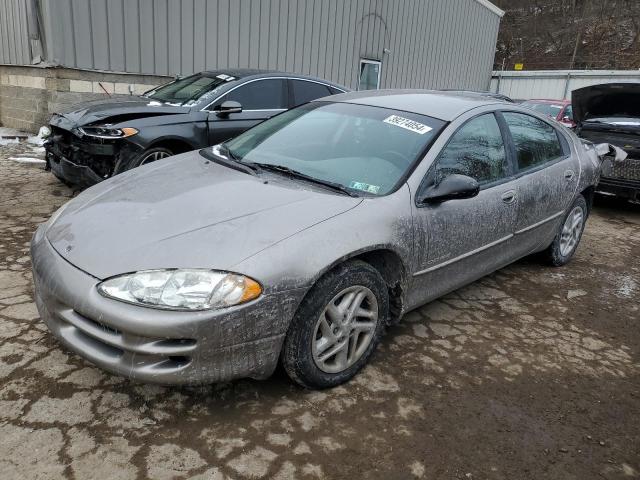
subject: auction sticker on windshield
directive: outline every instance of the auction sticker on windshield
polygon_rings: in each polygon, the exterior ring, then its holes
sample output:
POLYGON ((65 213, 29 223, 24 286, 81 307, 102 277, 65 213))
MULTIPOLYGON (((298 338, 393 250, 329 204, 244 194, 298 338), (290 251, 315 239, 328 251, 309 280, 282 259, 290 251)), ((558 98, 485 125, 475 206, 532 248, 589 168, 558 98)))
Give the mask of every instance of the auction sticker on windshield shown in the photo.
POLYGON ((368 183, 352 181, 349 185, 350 188, 355 189, 366 192, 376 194, 379 192, 380 188, 379 186, 367 184, 368 183))
POLYGON ((419 134, 423 134, 427 133, 433 129, 428 126, 412 120, 396 115, 392 115, 383 120, 385 121, 383 122, 400 127, 419 134))

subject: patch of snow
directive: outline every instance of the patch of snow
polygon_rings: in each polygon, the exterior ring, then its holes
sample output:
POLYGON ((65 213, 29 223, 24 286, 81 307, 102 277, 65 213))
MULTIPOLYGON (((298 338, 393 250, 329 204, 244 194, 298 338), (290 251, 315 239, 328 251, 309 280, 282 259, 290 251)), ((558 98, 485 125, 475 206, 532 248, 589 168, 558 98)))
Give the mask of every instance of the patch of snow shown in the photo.
POLYGON ((45 160, 29 157, 9 157, 8 160, 9 160, 21 163, 33 163, 44 164, 45 160))
POLYGON ((39 129, 39 133, 35 136, 31 136, 27 138, 27 142, 35 145, 42 146, 45 140, 45 136, 49 133, 49 128, 44 126, 39 129))
POLYGON ((4 146, 6 145, 19 143, 19 140, 16 138, 5 138, 1 136, 0 137, 0 146, 4 146))
POLYGON ((18 130, 4 127, 0 127, 0 145, 14 144, 20 142, 20 140, 24 140, 28 143, 41 148, 45 140, 44 136, 47 127, 41 127, 38 134, 34 136, 18 130))
POLYGON ((636 289, 637 285, 635 281, 632 277, 627 275, 623 275, 620 279, 622 283, 618 283, 618 287, 617 291, 618 295, 629 298, 633 295, 636 289))

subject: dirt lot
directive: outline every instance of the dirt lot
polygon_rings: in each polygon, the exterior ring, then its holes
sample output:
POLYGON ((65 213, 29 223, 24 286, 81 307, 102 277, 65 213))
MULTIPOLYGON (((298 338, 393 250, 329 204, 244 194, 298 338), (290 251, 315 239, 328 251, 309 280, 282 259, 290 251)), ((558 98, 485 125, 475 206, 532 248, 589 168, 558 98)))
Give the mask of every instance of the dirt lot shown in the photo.
POLYGON ((370 366, 351 383, 331 391, 307 392, 292 386, 281 372, 263 383, 247 380, 201 388, 181 389, 144 386, 104 373, 59 347, 40 322, 32 297, 28 244, 36 225, 44 220, 72 194, 39 165, 8 161, 8 157, 31 151, 22 144, 0 149, 0 473, 0 478, 155 479, 173 478, 380 479, 603 479, 640 478, 640 206, 600 202, 593 213, 574 262, 562 269, 550 269, 529 258, 410 314, 388 334, 370 366))

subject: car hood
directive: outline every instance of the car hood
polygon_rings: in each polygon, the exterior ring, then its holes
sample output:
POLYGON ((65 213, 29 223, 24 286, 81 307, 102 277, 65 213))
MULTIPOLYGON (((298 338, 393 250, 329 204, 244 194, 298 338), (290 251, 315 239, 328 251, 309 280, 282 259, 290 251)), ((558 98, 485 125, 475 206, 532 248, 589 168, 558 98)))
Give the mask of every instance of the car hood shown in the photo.
POLYGON ((107 122, 115 124, 140 118, 161 115, 183 114, 189 112, 189 107, 177 106, 164 104, 144 97, 133 96, 129 98, 112 98, 76 104, 71 109, 58 111, 52 117, 51 124, 69 130, 76 127, 107 122))
POLYGON ((165 268, 206 268, 232 270, 241 261, 300 231, 357 206, 362 200, 316 189, 282 177, 270 177, 268 181, 206 160, 195 151, 135 169, 114 177, 87 190, 70 202, 46 230, 46 237, 57 252, 73 265, 100 279, 138 270, 165 268))
POLYGON ((574 121, 580 124, 586 120, 592 118, 615 117, 640 117, 640 83, 613 83, 609 84, 595 85, 577 89, 572 92, 572 101, 574 121))

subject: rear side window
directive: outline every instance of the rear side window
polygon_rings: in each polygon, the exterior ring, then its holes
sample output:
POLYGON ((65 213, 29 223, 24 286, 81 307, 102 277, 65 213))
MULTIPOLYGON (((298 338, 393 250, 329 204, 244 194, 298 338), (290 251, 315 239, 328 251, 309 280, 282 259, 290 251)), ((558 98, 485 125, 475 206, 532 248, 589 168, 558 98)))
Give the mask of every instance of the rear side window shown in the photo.
POLYGON ((330 95, 331 95, 331 92, 327 86, 318 83, 300 80, 291 80, 293 99, 293 105, 297 106, 310 101, 330 95))
POLYGON ((554 128, 545 122, 529 115, 511 112, 504 112, 503 115, 511 134, 515 148, 518 168, 521 171, 530 169, 559 158, 563 156, 564 152, 556 131, 554 128))
POLYGON ((230 92, 221 100, 224 101, 230 100, 239 102, 242 106, 243 110, 262 110, 287 109, 286 92, 286 80, 280 79, 266 79, 251 82, 241 86, 230 92))
POLYGON ((479 116, 469 121, 456 132, 440 154, 436 163, 435 180, 437 184, 445 177, 452 174, 462 174, 473 178, 482 184, 490 183, 509 176, 509 170, 505 147, 499 126, 494 114, 490 113, 479 116))

